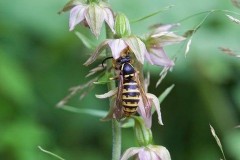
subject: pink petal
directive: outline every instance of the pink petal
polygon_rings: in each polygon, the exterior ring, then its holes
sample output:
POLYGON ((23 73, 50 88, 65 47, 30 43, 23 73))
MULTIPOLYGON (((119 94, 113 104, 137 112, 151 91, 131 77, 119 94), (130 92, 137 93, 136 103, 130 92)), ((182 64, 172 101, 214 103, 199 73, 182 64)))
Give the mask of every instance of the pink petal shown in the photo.
POLYGON ((157 34, 161 32, 165 32, 170 30, 174 28, 175 27, 179 26, 181 24, 164 24, 162 25, 161 23, 160 25, 156 25, 152 27, 154 31, 153 35, 154 34, 157 34))
POLYGON ((151 35, 151 38, 154 38, 156 42, 155 42, 157 46, 163 47, 164 46, 175 44, 179 43, 187 38, 180 36, 179 36, 172 32, 159 32, 161 33, 151 35))
POLYGON ((127 149, 123 155, 121 159, 122 160, 128 160, 128 159, 136 154, 142 150, 142 148, 136 147, 132 147, 128 149, 127 149))
POLYGON ((147 51, 144 56, 147 61, 152 65, 154 65, 154 63, 151 59, 151 57, 149 53, 147 51))
POLYGON ((155 152, 150 149, 152 148, 145 148, 140 151, 139 152, 138 156, 139 160, 162 160, 155 152))
MULTIPOLYGON (((174 62, 169 58, 167 56, 163 49, 164 48, 158 47, 160 48, 150 48, 149 51, 149 55, 151 60, 154 65, 157 65, 167 67, 172 67, 174 64, 174 62)), ((148 58, 147 60, 149 61, 148 58)))
POLYGON ((151 145, 151 151, 152 151, 162 160, 171 160, 171 157, 169 151, 164 147, 163 146, 151 145))
POLYGON ((151 157, 151 160, 164 160, 162 158, 158 156, 155 152, 151 151, 150 153, 151 157))
POLYGON ((118 59, 120 57, 120 53, 127 47, 126 43, 121 39, 114 39, 110 41, 109 40, 108 44, 111 49, 112 53, 114 59, 118 59))
POLYGON ((82 5, 78 5, 74 7, 73 7, 70 12, 70 18, 69 23, 70 31, 74 29, 74 27, 84 19, 84 13, 86 9, 86 6, 82 5))
POLYGON ((151 157, 151 155, 149 151, 145 149, 143 149, 139 151, 138 155, 138 159, 141 160, 152 160, 151 157))
POLYGON ((108 8, 104 8, 103 11, 104 15, 104 19, 114 34, 115 34, 114 25, 114 20, 112 11, 108 8))
POLYGON ((160 108, 160 104, 158 99, 154 94, 148 93, 146 94, 149 99, 151 99, 154 105, 156 111, 158 115, 158 120, 159 124, 163 125, 161 113, 160 108))
POLYGON ((125 41, 126 43, 135 55, 138 61, 143 64, 144 62, 144 56, 146 53, 147 52, 145 44, 137 37, 136 36, 132 36, 125 39, 125 41))
POLYGON ((137 108, 137 111, 142 118, 143 118, 145 125, 147 128, 151 128, 152 122, 152 114, 149 115, 151 116, 147 115, 147 114, 145 110, 144 105, 142 98, 140 98, 138 110, 137 108))

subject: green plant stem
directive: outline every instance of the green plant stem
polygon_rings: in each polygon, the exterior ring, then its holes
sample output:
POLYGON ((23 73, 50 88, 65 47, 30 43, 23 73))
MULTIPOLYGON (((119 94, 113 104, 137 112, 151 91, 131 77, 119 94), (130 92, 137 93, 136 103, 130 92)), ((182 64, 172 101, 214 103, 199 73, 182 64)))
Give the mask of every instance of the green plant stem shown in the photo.
MULTIPOLYGON (((121 156, 121 128, 120 121, 119 123, 116 119, 112 119, 112 160, 119 160, 121 156)), ((108 26, 106 26, 106 38, 113 38, 113 36, 112 32, 108 26)), ((109 59, 109 61, 107 61, 107 72, 109 72, 113 75, 114 75, 114 71, 110 69, 112 67, 112 63, 109 59)), ((116 84, 115 81, 110 81, 112 82, 108 83, 108 90, 112 90, 112 89, 116 88, 116 84)), ((110 49, 106 49, 106 57, 112 57, 110 49)), ((112 100, 110 100, 110 107, 114 105, 114 101, 112 100)))
POLYGON ((228 13, 234 14, 240 16, 240 13, 239 13, 232 11, 226 10, 216 9, 212 9, 214 10, 210 10, 197 13, 189 16, 178 21, 178 23, 182 23, 182 22, 194 17, 197 16, 204 14, 207 14, 207 17, 212 14, 217 12, 228 13))
POLYGON ((121 127, 119 122, 115 119, 113 119, 112 122, 112 134, 113 138, 112 143, 112 160, 120 160, 121 154, 121 127))

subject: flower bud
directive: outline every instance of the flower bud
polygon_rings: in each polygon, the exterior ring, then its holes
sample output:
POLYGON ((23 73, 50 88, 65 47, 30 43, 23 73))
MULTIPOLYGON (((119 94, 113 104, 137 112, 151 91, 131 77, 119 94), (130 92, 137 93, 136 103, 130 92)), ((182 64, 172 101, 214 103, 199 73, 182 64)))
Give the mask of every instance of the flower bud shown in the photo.
POLYGON ((151 129, 150 129, 146 127, 144 122, 142 118, 140 117, 134 116, 135 125, 134 128, 135 134, 137 141, 140 146, 146 146, 152 143, 152 134, 151 129))
POLYGON ((131 32, 129 21, 127 17, 122 13, 118 13, 116 16, 115 21, 115 27, 116 35, 120 38, 128 36, 132 33, 131 32))

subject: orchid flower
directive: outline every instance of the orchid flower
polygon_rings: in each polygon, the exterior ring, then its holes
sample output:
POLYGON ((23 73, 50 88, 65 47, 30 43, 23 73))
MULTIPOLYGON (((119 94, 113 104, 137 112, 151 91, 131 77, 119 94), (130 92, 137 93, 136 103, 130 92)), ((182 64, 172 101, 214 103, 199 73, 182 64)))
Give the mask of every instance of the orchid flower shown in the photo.
POLYGON ((108 39, 102 42, 91 56, 84 64, 85 65, 89 65, 95 61, 99 55, 107 46, 110 47, 111 51, 112 51, 112 55, 114 59, 118 59, 120 56, 122 51, 123 51, 128 48, 129 48, 131 52, 133 52, 139 62, 143 64, 144 62, 144 56, 147 52, 145 44, 137 37, 135 36, 130 36, 126 37, 117 39, 108 39))
POLYGON ((152 122, 152 114, 153 114, 155 110, 156 111, 158 116, 158 123, 161 125, 163 125, 161 113, 159 100, 158 99, 155 95, 150 93, 146 93, 147 98, 148 98, 151 103, 153 108, 152 109, 152 113, 151 112, 150 116, 145 112, 144 105, 142 101, 141 102, 141 98, 140 100, 138 110, 137 110, 139 114, 143 118, 147 128, 151 128, 152 122))
POLYGON ((170 154, 168 150, 165 147, 156 145, 146 145, 148 146, 138 147, 132 147, 126 150, 121 159, 122 160, 127 160, 131 157, 135 156, 137 160, 171 160, 170 154))
POLYGON ((133 117, 134 121, 134 130, 136 139, 140 147, 133 147, 126 150, 121 159, 122 160, 127 160, 134 156, 136 160, 172 160, 168 151, 165 147, 156 145, 152 145, 153 138, 152 134, 151 129, 147 128, 144 124, 143 119, 140 117, 135 117, 137 116, 133 117))
POLYGON ((185 40, 185 38, 177 35, 171 31, 170 30, 174 27, 179 25, 177 24, 169 24, 167 25, 155 25, 153 28, 152 26, 153 30, 150 34, 149 33, 146 37, 144 41, 146 45, 147 50, 147 54, 145 54, 145 57, 147 61, 154 65, 162 66, 166 67, 170 67, 174 66, 174 61, 173 61, 168 57, 163 48, 164 46, 173 44, 178 43, 184 40, 185 40))
POLYGON ((114 16, 112 11, 108 5, 108 4, 101 1, 99 2, 95 2, 85 3, 75 0, 73 0, 66 4, 62 10, 62 11, 66 11, 70 10, 69 26, 71 32, 75 27, 76 25, 81 23, 82 22, 86 22, 87 26, 89 26, 93 34, 97 37, 100 35, 101 28, 104 21, 106 22, 112 31, 114 33, 115 33, 114 28, 114 16))

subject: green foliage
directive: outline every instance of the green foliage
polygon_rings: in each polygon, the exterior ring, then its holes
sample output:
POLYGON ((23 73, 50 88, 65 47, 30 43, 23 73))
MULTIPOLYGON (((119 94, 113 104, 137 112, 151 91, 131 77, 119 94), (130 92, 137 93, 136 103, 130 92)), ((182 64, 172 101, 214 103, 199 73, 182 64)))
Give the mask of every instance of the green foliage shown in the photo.
POLYGON ((100 110, 92 109, 80 109, 70 106, 69 106, 63 105, 65 106, 61 106, 61 109, 75 113, 85 114, 97 117, 104 117, 107 113, 108 112, 100 110))
POLYGON ((240 139, 239 135, 240 133, 239 129, 235 129, 235 130, 230 131, 228 135, 227 135, 225 140, 226 144, 226 146, 225 147, 232 156, 232 158, 237 159, 235 160, 239 160, 240 158, 239 159, 240 155, 239 151, 240 143, 240 139))
POLYGON ((94 82, 94 84, 106 84, 110 82, 111 80, 109 79, 113 77, 113 75, 111 73, 107 72, 99 78, 97 82, 94 82))

